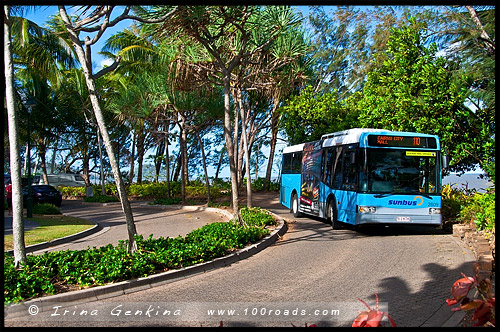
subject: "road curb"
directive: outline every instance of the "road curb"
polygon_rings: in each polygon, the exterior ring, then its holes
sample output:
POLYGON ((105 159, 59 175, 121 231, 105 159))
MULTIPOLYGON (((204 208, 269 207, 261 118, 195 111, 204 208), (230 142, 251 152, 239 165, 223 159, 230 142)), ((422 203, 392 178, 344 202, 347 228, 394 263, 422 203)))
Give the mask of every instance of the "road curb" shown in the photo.
MULTIPOLYGON (((92 221, 95 225, 93 227, 83 231, 64 237, 55 239, 51 241, 44 242, 32 245, 26 247, 26 253, 29 253, 45 249, 62 244, 77 240, 91 235, 96 233, 102 229, 102 225, 96 222, 92 221)), ((5 252, 13 255, 14 249, 5 252)))
MULTIPOLYGON (((213 212, 221 214, 226 217, 230 220, 233 219, 233 215, 228 211, 223 209, 215 208, 199 205, 169 205, 149 204, 145 203, 139 205, 143 206, 165 210, 181 210, 194 211, 194 212, 198 211, 213 212)), ((276 215, 274 215, 277 217, 282 218, 276 215)))
MULTIPOLYGON (((268 210, 266 210, 278 220, 278 224, 275 230, 258 242, 252 245, 211 261, 198 264, 183 268, 160 273, 146 277, 134 279, 106 285, 93 287, 81 290, 73 291, 34 299, 19 303, 9 305, 4 308, 4 318, 11 318, 26 315, 33 306, 36 306, 38 312, 53 311, 53 305, 64 307, 75 305, 79 303, 96 301, 111 297, 127 294, 151 288, 180 280, 212 270, 227 266, 252 256, 261 251, 272 244, 286 233, 289 228, 283 218, 268 210)), ((221 209, 211 208, 205 208, 205 211, 219 210, 213 212, 218 212, 225 215, 230 213, 221 209)))

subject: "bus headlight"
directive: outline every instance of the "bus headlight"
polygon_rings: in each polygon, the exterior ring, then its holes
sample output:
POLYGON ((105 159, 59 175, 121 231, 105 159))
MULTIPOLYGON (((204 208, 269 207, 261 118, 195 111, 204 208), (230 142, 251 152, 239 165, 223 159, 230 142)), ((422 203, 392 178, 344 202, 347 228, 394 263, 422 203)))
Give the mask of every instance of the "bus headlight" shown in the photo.
POLYGON ((376 207, 370 206, 359 206, 359 210, 358 208, 359 213, 376 213, 376 207))
POLYGON ((441 214, 441 209, 439 208, 429 208, 429 214, 441 214))

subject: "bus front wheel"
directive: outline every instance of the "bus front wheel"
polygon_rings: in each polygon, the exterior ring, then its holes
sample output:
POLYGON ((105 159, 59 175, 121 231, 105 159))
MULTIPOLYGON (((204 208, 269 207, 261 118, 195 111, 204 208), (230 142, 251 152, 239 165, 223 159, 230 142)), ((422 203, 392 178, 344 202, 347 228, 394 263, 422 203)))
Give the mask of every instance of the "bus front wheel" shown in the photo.
POLYGON ((335 204, 335 199, 331 200, 330 200, 328 204, 328 217, 331 223, 333 229, 336 230, 342 228, 342 224, 341 222, 337 220, 337 212, 335 204))
POLYGON ((299 210, 299 201, 298 197, 296 193, 294 193, 293 195, 292 193, 291 204, 291 212, 293 213, 294 217, 302 217, 302 213, 299 210))

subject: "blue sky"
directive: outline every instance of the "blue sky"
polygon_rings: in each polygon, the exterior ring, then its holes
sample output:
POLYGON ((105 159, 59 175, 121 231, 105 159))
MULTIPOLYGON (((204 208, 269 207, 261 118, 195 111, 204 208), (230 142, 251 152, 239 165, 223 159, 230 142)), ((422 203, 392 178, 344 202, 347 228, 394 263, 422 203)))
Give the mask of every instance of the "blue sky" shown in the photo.
MULTIPOLYGON (((115 26, 111 28, 108 28, 101 38, 96 44, 92 46, 92 57, 94 69, 94 73, 101 69, 105 65, 110 65, 112 62, 98 54, 108 37, 115 33, 120 31, 132 24, 133 20, 126 20, 119 23, 115 26)), ((49 20, 51 16, 58 14, 58 6, 38 6, 37 10, 30 10, 28 14, 24 15, 23 16, 41 26, 44 26, 45 22, 49 20)), ((67 10, 70 16, 74 9, 72 6, 67 6, 67 10)), ((117 15, 121 13, 120 8, 116 8, 114 11, 117 15)))

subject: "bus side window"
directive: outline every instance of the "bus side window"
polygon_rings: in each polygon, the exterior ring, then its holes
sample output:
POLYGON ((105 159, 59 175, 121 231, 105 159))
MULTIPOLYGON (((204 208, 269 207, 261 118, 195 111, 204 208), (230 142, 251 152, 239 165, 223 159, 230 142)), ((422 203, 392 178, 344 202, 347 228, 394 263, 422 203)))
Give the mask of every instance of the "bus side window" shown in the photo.
POLYGON ((291 173, 292 159, 292 155, 290 154, 284 154, 283 157, 283 161, 282 174, 287 174, 291 173))
POLYGON ((344 164, 343 163, 344 168, 344 172, 343 189, 350 190, 355 190, 356 188, 357 173, 356 169, 355 156, 355 151, 346 151, 344 154, 343 158, 344 164))
POLYGON ((339 147, 334 150, 333 148, 332 151, 332 174, 333 178, 331 180, 332 188, 339 189, 341 188, 342 180, 342 147, 339 147))
POLYGON ((325 166, 324 173, 323 171, 324 176, 323 180, 326 184, 331 185, 332 166, 332 162, 334 153, 334 149, 330 148, 326 150, 325 149, 326 155, 325 162, 325 166))
POLYGON ((297 152, 293 154, 292 167, 292 173, 299 174, 302 172, 302 152, 297 152))

